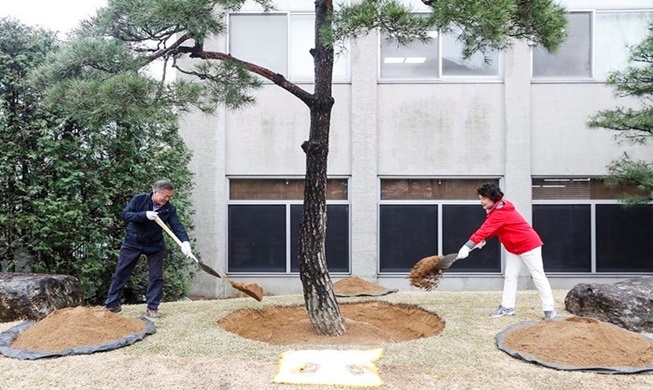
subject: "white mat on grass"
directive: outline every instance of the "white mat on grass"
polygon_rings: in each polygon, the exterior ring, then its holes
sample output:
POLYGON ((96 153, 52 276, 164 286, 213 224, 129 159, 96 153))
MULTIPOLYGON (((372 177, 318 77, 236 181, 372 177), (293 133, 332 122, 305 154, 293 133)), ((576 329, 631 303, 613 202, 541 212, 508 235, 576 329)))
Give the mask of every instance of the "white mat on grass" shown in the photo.
POLYGON ((375 362, 383 356, 383 348, 369 350, 295 350, 287 351, 281 354, 279 372, 273 379, 273 383, 300 384, 313 384, 370 387, 377 387, 385 385, 380 377, 375 362))

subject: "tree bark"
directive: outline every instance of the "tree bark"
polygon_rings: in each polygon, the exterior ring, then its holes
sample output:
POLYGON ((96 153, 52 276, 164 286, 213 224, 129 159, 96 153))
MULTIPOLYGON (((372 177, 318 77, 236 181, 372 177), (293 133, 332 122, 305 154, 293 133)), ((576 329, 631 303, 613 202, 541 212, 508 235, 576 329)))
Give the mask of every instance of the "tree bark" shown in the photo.
POLYGON ((325 246, 326 232, 326 198, 327 166, 331 112, 334 102, 332 95, 332 78, 334 55, 334 49, 324 44, 320 32, 333 12, 333 5, 331 0, 317 1, 315 11, 315 47, 311 52, 314 58, 315 70, 315 91, 310 106, 310 131, 309 140, 303 143, 302 148, 306 154, 306 168, 304 202, 304 209, 300 224, 299 251, 299 266, 306 308, 312 325, 318 335, 338 336, 345 333, 344 322, 336 298, 326 264, 325 246))

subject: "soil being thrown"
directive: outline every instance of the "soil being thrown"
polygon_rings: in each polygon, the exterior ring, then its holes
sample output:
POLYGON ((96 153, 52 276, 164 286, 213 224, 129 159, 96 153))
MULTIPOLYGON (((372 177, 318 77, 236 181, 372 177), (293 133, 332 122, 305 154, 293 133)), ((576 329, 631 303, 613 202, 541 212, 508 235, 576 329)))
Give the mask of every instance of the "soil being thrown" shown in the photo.
POLYGON ((413 266, 409 274, 410 284, 415 287, 428 291, 430 291, 437 288, 443 275, 444 270, 438 268, 438 264, 444 259, 444 256, 430 256, 422 259, 413 266))

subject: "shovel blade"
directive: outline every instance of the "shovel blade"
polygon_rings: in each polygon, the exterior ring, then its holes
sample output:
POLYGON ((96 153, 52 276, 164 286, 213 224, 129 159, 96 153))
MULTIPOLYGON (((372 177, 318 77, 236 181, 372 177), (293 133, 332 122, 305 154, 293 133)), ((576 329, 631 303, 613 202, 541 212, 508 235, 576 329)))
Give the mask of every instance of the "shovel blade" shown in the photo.
POLYGON ((444 270, 449 269, 452 264, 456 261, 457 253, 453 253, 445 256, 441 261, 437 263, 436 267, 439 269, 444 270))
POLYGON ((204 263, 199 261, 197 261, 197 263, 200 268, 201 269, 207 273, 218 278, 221 278, 221 275, 216 271, 204 263))

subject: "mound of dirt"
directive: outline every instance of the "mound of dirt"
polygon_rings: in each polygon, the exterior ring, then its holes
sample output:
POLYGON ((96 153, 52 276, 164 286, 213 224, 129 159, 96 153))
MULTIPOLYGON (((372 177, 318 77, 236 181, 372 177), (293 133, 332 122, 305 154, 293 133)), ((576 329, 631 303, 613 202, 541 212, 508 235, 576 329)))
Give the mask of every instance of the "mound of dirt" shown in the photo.
POLYGON ((125 317, 99 309, 95 309, 79 306, 79 307, 59 309, 51 313, 46 317, 24 331, 12 342, 11 347, 17 349, 37 351, 58 352, 70 348, 88 346, 99 344, 113 340, 120 339, 131 334, 141 332, 145 326, 144 322, 138 319, 125 317))
MULTIPOLYGON (((347 329, 346 335, 335 338, 315 334, 304 306, 270 306, 260 310, 246 309, 229 314, 218 322, 218 326, 243 337, 277 345, 324 344, 362 345, 392 343, 440 335, 446 323, 436 314, 414 305, 388 303, 381 300, 338 304, 347 329)), ((529 326, 512 330, 503 341, 519 353, 537 356, 548 362, 561 365, 646 367, 653 364, 653 342, 623 329, 591 318, 572 317, 565 320, 547 321, 538 321, 529 326)), ((57 310, 44 319, 26 329, 12 343, 11 348, 30 350, 58 351, 81 346, 94 345, 126 336, 143 330, 144 324, 140 319, 125 317, 96 308, 77 307, 57 310)), ((358 278, 348 278, 334 285, 334 290, 349 293, 377 293, 385 288, 358 278)))
POLYGON ((387 289, 377 284, 366 281, 358 277, 350 277, 340 280, 333 284, 333 289, 336 294, 370 294, 379 293, 387 291, 387 289))
POLYGON ((592 318, 574 317, 559 321, 542 321, 513 330, 505 336, 504 341, 505 345, 521 354, 532 355, 539 361, 558 364, 563 366, 586 367, 653 367, 653 342, 631 332, 607 323, 592 318))
POLYGON ((414 305, 404 304, 394 304, 382 301, 367 301, 369 302, 339 303, 340 310, 345 322, 346 333, 336 338, 328 336, 317 335, 313 329, 304 306, 271 306, 264 309, 244 309, 233 313, 220 320, 218 324, 221 328, 246 338, 278 345, 307 344, 352 344, 363 345, 400 342, 437 335, 444 329, 445 323, 438 315, 414 305))
POLYGON ((365 280, 358 277, 350 277, 338 281, 333 284, 333 289, 336 296, 344 297, 365 296, 380 296, 398 291, 396 290, 390 290, 380 285, 365 280))

